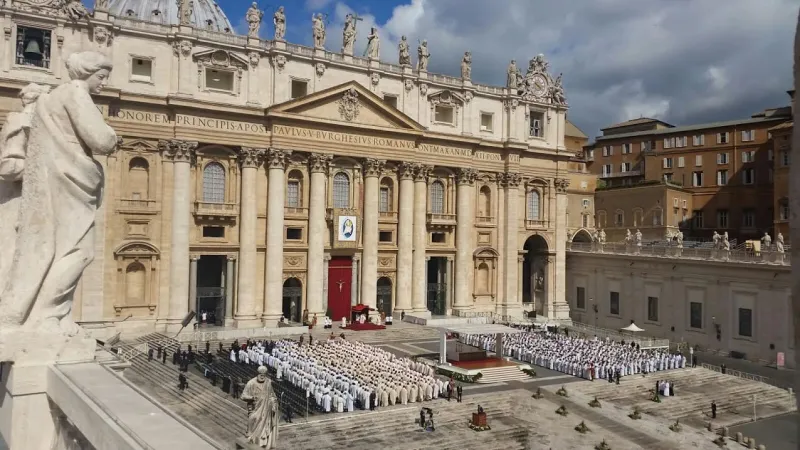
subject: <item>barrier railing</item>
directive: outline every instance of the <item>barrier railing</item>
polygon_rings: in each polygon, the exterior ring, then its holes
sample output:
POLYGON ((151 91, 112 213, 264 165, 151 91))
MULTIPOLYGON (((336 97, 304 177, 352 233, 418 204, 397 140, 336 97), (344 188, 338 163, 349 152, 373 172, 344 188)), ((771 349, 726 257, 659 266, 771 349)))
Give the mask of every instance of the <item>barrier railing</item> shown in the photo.
POLYGON ((701 363, 701 366, 706 369, 743 379, 765 383, 768 383, 769 378, 764 376, 757 375, 728 368, 726 367, 723 373, 722 367, 704 363, 701 363))
POLYGON ((586 242, 567 242, 567 251, 573 252, 618 254, 706 260, 714 261, 748 263, 758 263, 776 265, 790 265, 790 259, 785 252, 771 251, 757 251, 739 249, 725 250, 706 247, 679 247, 675 245, 652 245, 640 246, 623 242, 617 242, 601 244, 597 242, 592 243, 586 242))
POLYGON ((624 341, 627 343, 634 342, 644 349, 669 348, 669 339, 660 339, 643 337, 628 333, 623 333, 578 322, 573 321, 572 325, 566 326, 572 331, 578 332, 586 337, 591 337, 596 336, 599 338, 608 338, 615 341, 624 341))

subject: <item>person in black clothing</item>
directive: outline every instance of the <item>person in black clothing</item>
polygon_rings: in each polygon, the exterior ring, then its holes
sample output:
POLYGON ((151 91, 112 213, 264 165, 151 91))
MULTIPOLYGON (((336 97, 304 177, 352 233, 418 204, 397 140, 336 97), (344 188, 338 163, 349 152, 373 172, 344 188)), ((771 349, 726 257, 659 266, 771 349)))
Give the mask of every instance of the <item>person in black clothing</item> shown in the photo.
POLYGON ((369 400, 369 409, 371 410, 375 410, 376 397, 376 393, 374 391, 370 393, 369 400))
POLYGON ((287 405, 286 407, 285 418, 285 422, 290 423, 292 423, 292 420, 293 412, 290 406, 287 405))
POLYGON ((232 396, 235 399, 239 397, 240 389, 240 387, 238 381, 239 380, 233 379, 232 384, 231 390, 232 396))
POLYGON ((721 364, 721 372, 722 374, 726 374, 726 366, 725 364, 721 364))
POLYGON ((457 393, 457 402, 462 402, 462 397, 463 389, 462 385, 459 384, 457 387, 456 391, 457 393))
POLYGON ((218 343, 219 347, 219 351, 220 353, 222 352, 224 347, 222 342, 221 341, 218 343))
POLYGON ((205 345, 205 352, 206 354, 210 353, 210 342, 207 341, 205 345))
POLYGON ((716 401, 712 401, 711 406, 711 413, 712 419, 716 419, 717 413, 717 406, 715 402, 716 401))
POLYGON ((161 359, 162 355, 162 346, 160 345, 158 345, 157 349, 157 353, 156 357, 157 359, 161 359))
POLYGON ((697 366, 697 362, 698 358, 696 354, 693 354, 692 357, 692 367, 695 368, 697 366))
POLYGON ((230 378, 228 377, 223 377, 222 380, 222 386, 221 388, 223 392, 228 393, 230 392, 230 378))
POLYGON ((420 427, 424 429, 425 425, 425 410, 426 409, 422 408, 419 413, 419 423, 420 427))
POLYGON ((148 351, 148 361, 152 361, 153 360, 153 356, 154 352, 152 348, 149 348, 148 351))
POLYGON ((177 365, 179 360, 180 354, 179 350, 175 352, 174 352, 172 356, 172 363, 173 365, 177 365))
POLYGON ((211 378, 211 382, 212 386, 217 386, 218 377, 217 373, 212 371, 210 376, 211 378))
POLYGON ((179 373, 178 379, 179 383, 178 387, 181 391, 185 391, 186 388, 188 388, 188 382, 186 377, 183 373, 179 373))
POLYGON ((161 355, 162 364, 165 364, 167 357, 167 352, 165 349, 161 355))
POLYGON ((615 372, 615 380, 617 385, 621 384, 620 383, 621 372, 618 368, 615 372))
POLYGON ((192 351, 192 346, 190 345, 188 345, 188 352, 191 353, 192 351))

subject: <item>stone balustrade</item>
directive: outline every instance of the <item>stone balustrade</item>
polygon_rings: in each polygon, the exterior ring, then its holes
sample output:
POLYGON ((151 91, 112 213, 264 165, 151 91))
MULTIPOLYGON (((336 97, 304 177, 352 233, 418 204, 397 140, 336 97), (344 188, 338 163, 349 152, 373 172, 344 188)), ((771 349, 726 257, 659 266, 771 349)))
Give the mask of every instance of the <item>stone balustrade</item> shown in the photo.
POLYGON ((567 251, 571 252, 592 253, 621 254, 643 256, 691 259, 726 262, 772 264, 786 266, 790 265, 790 257, 785 253, 773 250, 757 252, 753 250, 741 249, 724 250, 706 246, 700 247, 693 247, 687 242, 682 248, 675 244, 669 245, 652 244, 639 246, 622 242, 617 242, 601 244, 596 242, 567 242, 567 251))

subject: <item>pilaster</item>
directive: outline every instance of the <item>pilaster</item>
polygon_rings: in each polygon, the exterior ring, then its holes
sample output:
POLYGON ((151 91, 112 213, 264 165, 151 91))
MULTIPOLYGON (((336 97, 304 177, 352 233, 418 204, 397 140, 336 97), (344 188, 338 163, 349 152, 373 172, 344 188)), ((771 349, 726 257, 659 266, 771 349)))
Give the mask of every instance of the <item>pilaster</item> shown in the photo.
POLYGON ((413 241, 414 233, 414 174, 415 168, 413 164, 403 162, 398 168, 399 190, 398 225, 398 240, 397 275, 395 310, 399 312, 408 312, 413 309, 412 298, 412 277, 414 245, 413 241))
POLYGON ((240 266, 238 272, 238 298, 235 319, 237 327, 244 328, 256 326, 259 322, 256 313, 256 302, 257 232, 257 199, 256 195, 258 166, 262 163, 266 153, 266 149, 258 148, 241 147, 239 154, 239 162, 241 166, 241 185, 240 202, 241 206, 239 227, 240 237, 240 245, 239 254, 240 266))
POLYGON ((515 315, 521 313, 521 298, 517 296, 519 282, 518 271, 514 270, 518 257, 519 246, 518 242, 519 230, 519 223, 518 210, 520 186, 523 177, 518 173, 506 173, 501 175, 504 187, 505 231, 504 235, 503 250, 504 267, 508 268, 504 272, 504 296, 498 304, 498 313, 502 315, 515 315))
POLYGON ((554 296, 553 315, 552 317, 558 320, 569 320, 569 306, 566 300, 566 254, 567 224, 566 222, 568 203, 567 189, 570 183, 569 179, 563 178, 558 178, 554 181, 556 192, 555 237, 555 267, 550 267, 550 270, 555 270, 554 296))
POLYGON ((431 314, 427 309, 427 277, 426 262, 427 232, 427 218, 428 178, 432 169, 431 166, 416 164, 414 168, 414 194, 413 219, 412 291, 413 313, 420 315, 431 314))
POLYGON ((266 164, 268 171, 268 192, 266 244, 264 312, 262 318, 265 325, 276 325, 282 314, 283 263, 284 225, 285 179, 285 170, 290 151, 272 148, 266 154, 266 164))
POLYGON ((309 155, 310 187, 307 268, 307 301, 309 316, 316 314, 320 317, 325 315, 327 302, 325 294, 327 271, 327 261, 324 254, 325 236, 327 232, 326 215, 326 176, 331 156, 317 153, 309 155))
POLYGON ((363 164, 364 172, 364 195, 362 229, 362 257, 361 302, 373 308, 377 305, 377 277, 378 255, 378 225, 379 179, 385 165, 385 161, 371 158, 366 158, 363 164))

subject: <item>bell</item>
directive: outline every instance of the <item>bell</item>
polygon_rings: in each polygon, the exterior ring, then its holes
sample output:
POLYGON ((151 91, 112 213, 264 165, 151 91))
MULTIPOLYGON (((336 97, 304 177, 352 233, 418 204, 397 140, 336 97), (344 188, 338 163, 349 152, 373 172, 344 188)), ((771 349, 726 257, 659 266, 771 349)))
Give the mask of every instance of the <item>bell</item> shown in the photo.
POLYGON ((27 44, 24 53, 25 58, 35 60, 41 59, 43 57, 40 46, 38 41, 32 38, 27 44))

